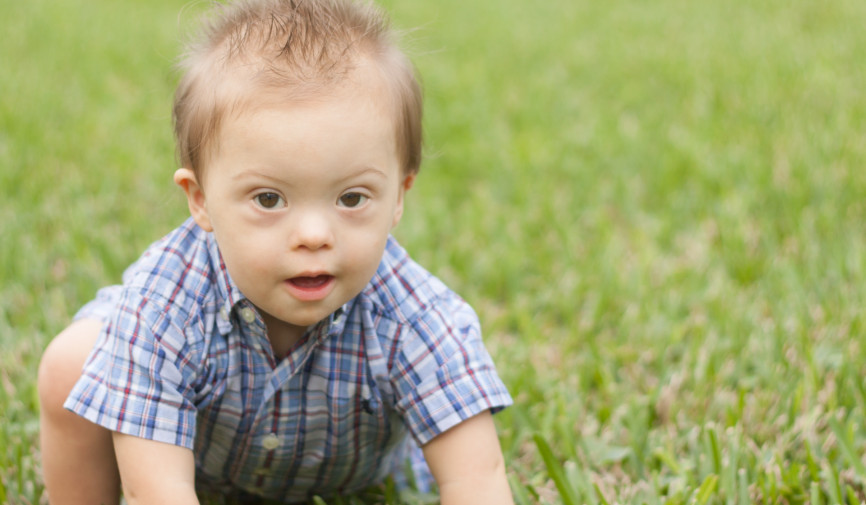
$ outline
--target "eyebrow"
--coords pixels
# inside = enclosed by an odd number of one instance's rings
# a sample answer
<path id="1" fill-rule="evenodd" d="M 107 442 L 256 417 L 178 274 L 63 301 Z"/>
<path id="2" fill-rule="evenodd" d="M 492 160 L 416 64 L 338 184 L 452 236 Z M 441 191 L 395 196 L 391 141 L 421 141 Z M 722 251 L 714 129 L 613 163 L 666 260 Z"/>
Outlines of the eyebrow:
<path id="1" fill-rule="evenodd" d="M 240 172 L 236 174 L 231 178 L 234 180 L 240 180 L 246 178 L 252 177 L 261 178 L 267 179 L 276 183 L 280 183 L 285 182 L 280 179 L 252 169 L 248 169 Z"/>
<path id="2" fill-rule="evenodd" d="M 387 179 L 388 177 L 385 171 L 379 168 L 372 166 L 365 166 L 339 179 L 340 182 L 370 174 L 383 179 Z M 251 169 L 246 169 L 236 174 L 231 178 L 234 180 L 239 180 L 250 177 L 257 177 L 267 179 L 276 183 L 286 183 L 287 181 L 278 177 L 276 177 Z"/>
<path id="3" fill-rule="evenodd" d="M 371 174 L 375 175 L 384 179 L 388 178 L 386 173 L 382 169 L 372 166 L 365 166 L 355 172 L 350 174 L 340 180 L 346 180 L 362 176 L 367 174 Z"/>

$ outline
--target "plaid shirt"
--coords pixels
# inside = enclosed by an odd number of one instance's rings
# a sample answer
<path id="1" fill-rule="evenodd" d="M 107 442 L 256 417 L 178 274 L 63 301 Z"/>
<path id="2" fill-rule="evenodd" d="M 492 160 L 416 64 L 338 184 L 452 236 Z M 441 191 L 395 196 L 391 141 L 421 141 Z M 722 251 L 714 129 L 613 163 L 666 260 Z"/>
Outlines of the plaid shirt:
<path id="1" fill-rule="evenodd" d="M 193 449 L 199 484 L 212 489 L 237 489 L 285 502 L 305 500 L 312 496 L 359 490 L 380 481 L 405 461 L 412 439 L 420 446 L 464 420 L 487 409 L 496 411 L 512 403 L 481 340 L 477 317 L 465 302 L 412 260 L 391 237 L 375 276 L 363 291 L 331 316 L 309 328 L 299 344 L 280 362 L 274 357 L 261 316 L 230 279 L 214 239 L 190 220 L 153 246 L 124 273 L 124 285 L 106 288 L 75 317 L 99 317 L 107 322 L 80 379 L 66 403 L 68 409 L 110 430 Z"/>

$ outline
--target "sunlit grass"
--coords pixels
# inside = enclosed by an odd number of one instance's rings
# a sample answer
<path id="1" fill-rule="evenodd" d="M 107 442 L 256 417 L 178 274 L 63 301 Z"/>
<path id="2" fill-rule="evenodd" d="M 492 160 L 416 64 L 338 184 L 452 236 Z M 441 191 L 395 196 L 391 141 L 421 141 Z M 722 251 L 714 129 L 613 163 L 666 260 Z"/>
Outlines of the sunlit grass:
<path id="1" fill-rule="evenodd" d="M 866 4 L 852 0 L 829 3 L 772 1 L 734 4 L 704 1 L 532 2 L 386 1 L 397 26 L 415 29 L 406 35 L 426 90 L 427 159 L 397 234 L 416 259 L 448 282 L 479 310 L 489 347 L 518 404 L 496 416 L 518 503 L 852 503 L 866 499 L 866 385 L 863 308 L 866 301 L 866 170 L 866 97 L 861 90 L 866 78 Z M 187 210 L 170 180 L 174 167 L 169 108 L 174 80 L 171 68 L 182 26 L 199 6 L 170 1 L 69 3 L 38 0 L 0 3 L 5 35 L 0 41 L 0 241 L 0 502 L 23 503 L 44 501 L 38 463 L 35 370 L 41 349 L 97 287 L 113 281 L 147 244 L 179 223 Z"/>

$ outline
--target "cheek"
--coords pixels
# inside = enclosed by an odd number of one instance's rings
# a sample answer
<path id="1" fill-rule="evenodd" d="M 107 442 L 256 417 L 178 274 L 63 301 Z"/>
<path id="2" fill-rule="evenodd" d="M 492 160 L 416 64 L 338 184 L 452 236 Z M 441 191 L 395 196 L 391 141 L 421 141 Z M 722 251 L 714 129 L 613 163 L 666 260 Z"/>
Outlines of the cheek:
<path id="1" fill-rule="evenodd" d="M 217 236 L 217 242 L 230 273 L 235 280 L 250 277 L 260 276 L 268 272 L 273 261 L 276 250 L 274 244 L 270 244 L 258 237 L 251 235 L 240 237 L 236 236 L 224 237 Z"/>
<path id="2" fill-rule="evenodd" d="M 347 253 L 344 257 L 347 264 L 350 264 L 359 275 L 365 277 L 365 281 L 369 281 L 380 264 L 388 238 L 387 232 L 374 234 L 369 232 L 364 234 L 359 234 L 349 242 L 352 246 L 345 249 Z"/>

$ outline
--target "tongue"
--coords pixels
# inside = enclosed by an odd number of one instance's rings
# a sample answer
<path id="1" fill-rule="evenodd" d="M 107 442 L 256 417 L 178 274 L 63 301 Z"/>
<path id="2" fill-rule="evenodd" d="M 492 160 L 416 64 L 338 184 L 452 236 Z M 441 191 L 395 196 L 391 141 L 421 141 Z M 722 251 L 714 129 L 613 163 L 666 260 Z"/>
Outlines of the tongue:
<path id="1" fill-rule="evenodd" d="M 327 283 L 331 276 L 325 275 L 319 275 L 321 276 L 309 277 L 298 277 L 291 279 L 292 284 L 302 288 L 314 288 L 319 287 Z"/>

